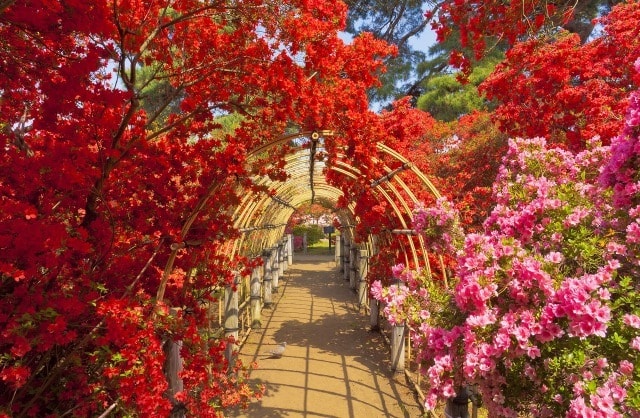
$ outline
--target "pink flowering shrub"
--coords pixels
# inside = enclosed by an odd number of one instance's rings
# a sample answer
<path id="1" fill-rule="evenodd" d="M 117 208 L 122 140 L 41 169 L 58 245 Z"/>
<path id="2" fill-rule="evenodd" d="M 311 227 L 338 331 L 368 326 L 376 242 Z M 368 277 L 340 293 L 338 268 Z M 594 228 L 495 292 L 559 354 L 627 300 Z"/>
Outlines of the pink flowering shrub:
<path id="1" fill-rule="evenodd" d="M 449 292 L 433 283 L 426 273 L 408 271 L 397 265 L 393 273 L 403 284 L 392 289 L 379 286 L 376 293 L 386 304 L 385 312 L 393 321 L 406 323 L 411 329 L 412 341 L 418 352 L 417 358 L 429 383 L 426 406 L 432 410 L 438 401 L 452 397 L 460 384 L 471 384 L 477 389 L 491 416 L 515 417 L 524 414 L 540 417 L 640 417 L 640 206 L 640 93 L 633 93 L 624 131 L 606 148 L 594 141 L 586 151 L 576 154 L 547 147 L 544 139 L 512 139 L 494 187 L 495 208 L 485 222 L 483 233 L 466 235 L 462 248 L 456 251 L 456 288 Z M 436 209 L 417 207 L 415 228 L 423 232 L 432 249 L 455 251 L 445 233 L 456 217 L 447 213 L 440 216 L 445 206 L 440 200 Z"/>
<path id="2" fill-rule="evenodd" d="M 371 295 L 382 302 L 384 315 L 392 325 L 404 325 L 408 328 L 412 344 L 419 349 L 417 354 L 419 362 L 429 363 L 428 351 L 426 347 L 435 342 L 440 346 L 440 350 L 433 360 L 435 364 L 430 369 L 433 378 L 437 380 L 437 385 L 432 385 L 430 400 L 432 410 L 439 398 L 446 398 L 455 396 L 453 358 L 448 351 L 459 337 L 459 325 L 464 322 L 464 318 L 456 307 L 451 292 L 445 287 L 443 281 L 433 281 L 426 271 L 418 272 L 408 269 L 401 263 L 392 268 L 393 277 L 397 280 L 396 284 L 384 288 L 380 281 L 375 281 L 371 287 Z M 461 379 L 461 374 L 457 379 Z"/>
<path id="3" fill-rule="evenodd" d="M 440 324 L 447 308 L 454 308 L 450 292 L 444 291 L 441 283 L 429 280 L 429 275 L 407 269 L 402 263 L 392 267 L 392 274 L 398 283 L 384 288 L 379 280 L 373 282 L 371 286 L 371 294 L 374 298 L 383 302 L 383 314 L 392 325 L 401 324 L 408 325 L 411 331 L 425 322 L 429 322 L 431 318 L 437 317 Z M 450 317 L 450 311 L 445 314 Z M 421 338 L 417 334 L 415 338 Z"/>
<path id="4" fill-rule="evenodd" d="M 614 209 L 608 204 L 613 192 L 598 186 L 599 170 L 609 158 L 609 148 L 596 146 L 576 155 L 557 149 L 547 149 L 543 139 L 513 140 L 493 190 L 497 205 L 486 222 L 484 234 L 467 236 L 463 253 L 458 258 L 458 283 L 455 293 L 456 303 L 466 317 L 461 344 L 464 354 L 461 364 L 465 381 L 476 384 L 491 414 L 514 417 L 527 411 L 537 416 L 628 416 L 638 412 L 635 371 L 625 374 L 620 372 L 620 365 L 638 364 L 638 351 L 629 345 L 636 332 L 614 312 L 639 312 L 637 289 L 630 289 L 628 279 L 619 275 L 621 244 L 617 242 L 613 227 L 620 225 L 620 219 L 610 219 Z"/>
<path id="5" fill-rule="evenodd" d="M 427 207 L 422 204 L 417 204 L 413 212 L 413 229 L 422 234 L 426 241 L 428 248 L 434 252 L 455 253 L 456 249 L 460 248 L 464 239 L 464 233 L 458 222 L 458 214 L 452 203 L 448 201 L 446 197 L 439 197 L 435 203 L 435 205 Z"/>
<path id="6" fill-rule="evenodd" d="M 619 229 L 625 235 L 622 246 L 619 251 L 634 254 L 640 253 L 640 90 L 631 94 L 623 131 L 619 136 L 612 140 L 611 149 L 611 158 L 605 166 L 600 179 L 602 186 L 613 188 L 613 203 L 622 222 Z M 629 257 L 627 266 L 636 277 L 640 274 L 640 257 Z M 636 71 L 640 74 L 640 57 L 635 62 Z"/>

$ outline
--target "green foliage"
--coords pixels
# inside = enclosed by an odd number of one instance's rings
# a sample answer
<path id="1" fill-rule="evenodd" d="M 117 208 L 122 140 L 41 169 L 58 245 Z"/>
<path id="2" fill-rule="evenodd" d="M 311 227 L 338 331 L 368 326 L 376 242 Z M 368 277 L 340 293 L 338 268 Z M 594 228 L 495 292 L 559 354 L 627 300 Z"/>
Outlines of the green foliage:
<path id="1" fill-rule="evenodd" d="M 418 98 L 417 107 L 422 110 L 429 112 L 435 119 L 448 122 L 456 119 L 475 110 L 491 110 L 492 106 L 478 91 L 478 85 L 488 77 L 502 57 L 501 53 L 483 60 L 474 67 L 467 83 L 462 84 L 458 81 L 456 73 L 436 75 L 429 78 L 423 83 L 424 93 Z"/>
<path id="2" fill-rule="evenodd" d="M 153 126 L 157 128 L 163 125 L 170 114 L 176 114 L 180 112 L 179 103 L 184 96 L 183 92 L 171 85 L 166 76 L 163 72 L 162 67 L 158 62 L 150 65 L 144 66 L 136 69 L 137 84 L 136 87 L 139 91 L 141 102 L 141 106 L 145 111 L 148 116 L 148 122 Z"/>
<path id="3" fill-rule="evenodd" d="M 346 32 L 355 35 L 365 32 L 371 32 L 376 37 L 396 46 L 398 50 L 397 56 L 386 59 L 387 71 L 381 75 L 382 87 L 370 92 L 372 101 L 389 101 L 407 95 L 413 95 L 412 90 L 416 87 L 415 81 L 421 77 L 416 72 L 418 65 L 426 59 L 426 53 L 416 48 L 409 41 L 418 37 L 426 31 L 430 21 L 424 16 L 425 1 L 421 0 L 346 0 L 349 10 Z"/>
<path id="4" fill-rule="evenodd" d="M 298 225 L 293 227 L 293 236 L 303 236 L 306 232 L 307 236 L 307 244 L 310 246 L 315 244 L 319 242 L 324 237 L 324 233 L 321 227 L 317 225 Z"/>
<path id="5" fill-rule="evenodd" d="M 433 45 L 426 50 L 419 47 L 413 42 L 429 30 L 429 26 L 438 20 L 438 15 L 443 5 L 447 3 L 423 0 L 345 0 L 349 9 L 346 32 L 354 36 L 364 32 L 371 32 L 377 37 L 397 46 L 399 54 L 386 60 L 387 72 L 381 75 L 382 86 L 369 94 L 372 100 L 382 102 L 406 96 L 419 97 L 422 82 L 434 76 L 443 75 L 450 69 L 449 60 L 453 50 L 461 51 L 468 57 L 474 57 L 474 51 L 468 47 L 462 47 L 459 28 L 455 25 L 448 25 L 448 34 L 442 42 Z M 559 27 L 579 35 L 583 44 L 596 32 L 593 18 L 607 14 L 619 0 L 586 0 L 570 4 L 571 20 L 559 22 L 560 14 L 549 18 L 549 24 L 540 29 L 539 36 L 547 36 L 557 31 Z M 485 52 L 506 49 L 505 36 L 494 37 L 485 35 L 482 40 L 486 47 Z M 460 7 L 466 7 L 471 11 L 475 7 L 460 1 Z M 530 27 L 530 22 L 526 22 L 522 27 Z M 481 9 L 490 10 L 490 4 Z M 498 1 L 499 7 L 505 7 Z M 533 32 L 526 36 L 535 36 Z"/>
<path id="6" fill-rule="evenodd" d="M 237 113 L 231 113 L 231 114 L 220 116 L 215 119 L 215 122 L 220 125 L 212 131 L 212 135 L 216 137 L 222 137 L 227 134 L 233 134 L 235 130 L 239 127 L 242 122 L 244 118 L 241 114 Z"/>

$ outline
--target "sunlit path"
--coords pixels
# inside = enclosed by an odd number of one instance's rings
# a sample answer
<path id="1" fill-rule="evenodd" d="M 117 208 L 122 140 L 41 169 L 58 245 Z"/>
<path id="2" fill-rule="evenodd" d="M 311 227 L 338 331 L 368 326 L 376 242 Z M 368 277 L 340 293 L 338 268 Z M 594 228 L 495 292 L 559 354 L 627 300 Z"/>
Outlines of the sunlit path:
<path id="1" fill-rule="evenodd" d="M 265 384 L 266 390 L 264 398 L 252 404 L 248 410 L 229 414 L 239 417 L 418 417 L 421 413 L 414 395 L 406 384 L 402 373 L 394 375 L 390 370 L 388 349 L 379 334 L 368 332 L 368 317 L 358 312 L 355 295 L 346 282 L 335 274 L 333 257 L 295 255 L 292 265 L 281 282 L 272 309 L 264 309 L 262 329 L 252 332 L 241 350 L 240 356 L 244 362 L 258 361 L 260 367 L 251 374 L 252 382 Z M 288 344 L 284 356 L 278 359 L 269 357 L 268 351 L 284 340 Z"/>

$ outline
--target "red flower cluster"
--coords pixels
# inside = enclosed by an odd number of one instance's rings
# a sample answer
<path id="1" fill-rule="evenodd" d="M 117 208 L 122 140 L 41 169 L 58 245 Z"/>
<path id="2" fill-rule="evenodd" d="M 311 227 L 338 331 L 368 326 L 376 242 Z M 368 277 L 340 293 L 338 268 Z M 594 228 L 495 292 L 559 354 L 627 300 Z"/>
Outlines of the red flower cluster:
<path id="1" fill-rule="evenodd" d="M 167 341 L 182 341 L 184 391 L 175 396 L 190 411 L 209 417 L 220 413 L 221 408 L 245 403 L 261 389 L 248 387 L 241 375 L 230 375 L 223 354 L 227 341 L 205 338 L 212 293 L 232 282 L 233 272 L 251 265 L 250 259 L 228 257 L 224 245 L 238 236 L 229 215 L 247 189 L 260 189 L 250 181 L 251 175 L 282 177 L 283 155 L 276 156 L 267 167 L 246 163 L 247 152 L 280 136 L 292 124 L 304 130 L 332 129 L 341 134 L 332 149 L 368 147 L 355 133 L 369 117 L 365 90 L 375 84 L 384 57 L 394 49 L 365 35 L 346 45 L 337 37 L 345 22 L 346 6 L 330 1 L 270 1 L 208 2 L 185 0 L 169 2 L 20 0 L 1 3 L 0 11 L 0 195 L 0 414 L 39 416 L 96 416 L 114 406 L 124 415 L 166 416 L 172 406 L 166 394 L 167 381 L 163 371 Z M 245 366 L 233 365 L 238 374 Z"/>

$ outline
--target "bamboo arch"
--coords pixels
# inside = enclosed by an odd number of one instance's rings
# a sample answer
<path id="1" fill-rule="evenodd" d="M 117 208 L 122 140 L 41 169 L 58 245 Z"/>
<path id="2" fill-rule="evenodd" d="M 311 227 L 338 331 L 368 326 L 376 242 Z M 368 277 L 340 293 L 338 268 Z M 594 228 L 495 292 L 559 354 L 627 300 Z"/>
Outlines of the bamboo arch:
<path id="1" fill-rule="evenodd" d="M 246 164 L 255 164 L 262 158 L 285 148 L 284 164 L 287 180 L 273 180 L 267 177 L 254 176 L 252 180 L 257 190 L 243 191 L 242 199 L 231 216 L 240 235 L 228 242 L 224 252 L 230 257 L 237 255 L 259 256 L 263 250 L 276 245 L 283 237 L 288 219 L 302 203 L 318 200 L 335 209 L 335 215 L 343 226 L 342 232 L 352 243 L 356 238 L 355 227 L 359 221 L 352 196 L 344 196 L 343 191 L 327 181 L 326 175 L 330 172 L 343 177 L 346 182 L 356 181 L 364 177 L 362 172 L 351 164 L 345 155 L 338 153 L 331 165 L 318 157 L 323 149 L 323 144 L 334 136 L 334 132 L 329 130 L 303 131 L 287 134 L 250 152 Z M 437 199 L 441 195 L 431 181 L 408 159 L 385 144 L 377 142 L 375 163 L 386 173 L 383 177 L 370 183 L 371 193 L 379 201 L 389 205 L 401 228 L 397 230 L 385 231 L 384 236 L 359 237 L 373 254 L 383 250 L 384 243 L 394 238 L 402 241 L 402 255 L 407 265 L 411 264 L 432 272 L 423 238 L 411 232 L 412 206 L 418 202 L 416 185 Z M 382 158 L 400 166 L 392 170 Z M 415 180 L 409 185 L 402 177 L 414 176 Z M 338 207 L 338 201 L 346 199 L 347 207 Z"/>

